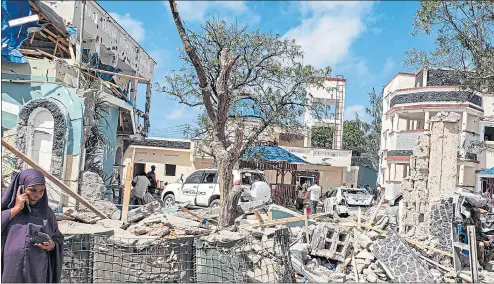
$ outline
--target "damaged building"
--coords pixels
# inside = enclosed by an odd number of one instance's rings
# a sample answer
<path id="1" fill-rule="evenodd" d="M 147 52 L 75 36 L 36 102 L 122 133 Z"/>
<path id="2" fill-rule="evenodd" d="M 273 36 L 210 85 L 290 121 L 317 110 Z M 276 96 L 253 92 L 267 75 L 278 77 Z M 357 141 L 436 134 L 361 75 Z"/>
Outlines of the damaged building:
<path id="1" fill-rule="evenodd" d="M 479 146 L 484 142 L 489 145 L 494 138 L 493 132 L 494 100 L 492 94 L 464 90 L 460 87 L 461 81 L 447 70 L 433 69 L 423 69 L 416 73 L 398 73 L 385 85 L 383 93 L 383 115 L 382 119 L 381 152 L 382 158 L 377 181 L 386 188 L 388 193 L 392 195 L 400 186 L 403 180 L 411 175 L 412 162 L 411 158 L 414 146 L 419 136 L 430 132 L 432 123 L 431 118 L 442 112 L 456 112 L 459 116 L 459 126 L 456 145 L 456 179 L 452 186 L 480 190 L 482 184 L 478 183 L 476 175 L 479 171 L 494 167 L 494 151 L 484 151 Z"/>
<path id="2" fill-rule="evenodd" d="M 124 141 L 146 138 L 149 128 L 149 115 L 153 74 L 156 63 L 146 52 L 96 1 L 2 1 L 2 22 L 10 24 L 2 26 L 2 138 L 13 144 L 36 163 L 64 182 L 73 191 L 78 191 L 83 171 L 89 171 L 99 176 L 98 180 L 118 190 L 121 184 Z M 9 157 L 3 156 L 2 183 L 8 184 L 12 171 L 27 166 Z M 138 85 L 146 86 L 144 111 L 137 108 Z M 51 191 L 50 200 L 69 204 L 69 199 Z"/>

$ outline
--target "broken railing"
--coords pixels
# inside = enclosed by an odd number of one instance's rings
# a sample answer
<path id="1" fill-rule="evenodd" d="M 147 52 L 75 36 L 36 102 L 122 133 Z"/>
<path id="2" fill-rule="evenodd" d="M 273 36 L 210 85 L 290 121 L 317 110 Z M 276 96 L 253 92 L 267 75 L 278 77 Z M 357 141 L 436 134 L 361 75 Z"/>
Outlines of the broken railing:
<path id="1" fill-rule="evenodd" d="M 274 238 L 263 241 L 259 241 L 249 236 L 229 239 L 216 239 L 209 236 L 204 238 L 192 237 L 163 239 L 149 238 L 130 238 L 107 235 L 98 235 L 82 234 L 65 236 L 64 245 L 62 277 L 62 283 L 129 282 L 164 283 L 172 282 L 187 283 L 196 282 L 209 283 L 232 282 L 292 282 L 294 275 L 290 260 L 289 240 L 290 234 L 288 228 L 276 230 Z"/>

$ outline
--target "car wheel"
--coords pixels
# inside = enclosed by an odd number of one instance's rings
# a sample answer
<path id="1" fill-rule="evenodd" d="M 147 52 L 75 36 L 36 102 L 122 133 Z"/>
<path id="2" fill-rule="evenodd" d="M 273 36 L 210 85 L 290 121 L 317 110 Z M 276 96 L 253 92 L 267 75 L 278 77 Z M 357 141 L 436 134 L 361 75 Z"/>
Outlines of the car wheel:
<path id="1" fill-rule="evenodd" d="M 174 207 L 175 203 L 175 198 L 173 194 L 169 194 L 165 196 L 163 200 L 163 206 L 166 208 L 170 208 Z"/>
<path id="2" fill-rule="evenodd" d="M 213 200 L 210 204 L 210 208 L 216 208 L 220 207 L 220 199 L 217 199 Z"/>

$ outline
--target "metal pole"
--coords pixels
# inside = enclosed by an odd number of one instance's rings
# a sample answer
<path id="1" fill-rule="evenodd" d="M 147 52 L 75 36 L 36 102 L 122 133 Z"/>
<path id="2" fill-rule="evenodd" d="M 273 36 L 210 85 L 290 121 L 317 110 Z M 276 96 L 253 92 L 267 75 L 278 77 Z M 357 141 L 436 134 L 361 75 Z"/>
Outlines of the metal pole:
<path id="1" fill-rule="evenodd" d="M 469 249 L 470 263 L 470 267 L 472 278 L 472 283 L 478 283 L 479 281 L 478 270 L 478 266 L 477 247 L 478 249 L 476 238 L 475 226 L 471 225 L 467 226 L 467 230 Z"/>
<path id="2" fill-rule="evenodd" d="M 82 10 L 80 14 L 81 16 L 79 34 L 79 46 L 77 51 L 76 58 L 77 63 L 81 68 L 82 64 L 82 52 L 83 38 L 84 28 L 85 16 L 86 4 L 86 0 L 82 0 L 81 3 L 81 8 Z M 79 68 L 78 73 L 77 88 L 80 88 L 80 84 L 81 76 L 82 71 Z"/>

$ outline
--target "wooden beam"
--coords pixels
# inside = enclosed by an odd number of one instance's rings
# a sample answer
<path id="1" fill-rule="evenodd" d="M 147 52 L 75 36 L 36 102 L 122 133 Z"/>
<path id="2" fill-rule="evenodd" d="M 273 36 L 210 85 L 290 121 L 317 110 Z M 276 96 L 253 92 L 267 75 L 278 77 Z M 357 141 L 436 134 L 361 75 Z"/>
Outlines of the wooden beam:
<path id="1" fill-rule="evenodd" d="M 252 212 L 256 215 L 255 216 L 259 223 L 259 226 L 263 226 L 264 222 L 264 221 L 260 215 L 258 211 L 259 210 L 255 210 Z"/>
<path id="2" fill-rule="evenodd" d="M 3 138 L 1 141 L 1 145 L 11 152 L 16 156 L 24 162 L 33 168 L 40 171 L 45 177 L 56 185 L 65 193 L 69 195 L 95 213 L 100 217 L 104 219 L 109 218 L 105 214 L 95 207 L 81 196 L 75 192 L 69 189 L 64 183 L 41 167 L 24 154 L 19 151 L 13 146 L 7 142 Z"/>
<path id="3" fill-rule="evenodd" d="M 59 41 L 60 37 L 58 35 L 57 38 L 56 45 L 55 46 L 53 55 L 56 56 L 57 50 L 59 45 Z"/>
<path id="4" fill-rule="evenodd" d="M 239 228 L 252 227 L 263 227 L 267 226 L 278 225 L 295 222 L 302 221 L 306 220 L 305 219 L 305 215 L 301 215 L 303 216 L 292 217 L 280 219 L 269 221 L 264 221 L 263 225 L 261 226 L 257 223 L 252 224 L 248 224 L 239 226 Z M 308 219 L 311 220 L 331 215 L 331 213 L 320 213 L 318 214 L 308 215 Z"/>
<path id="5" fill-rule="evenodd" d="M 98 69 L 94 68 L 84 67 L 86 66 L 80 66 L 79 68 L 86 70 L 102 73 L 119 76 L 126 78 L 135 79 L 148 83 L 150 83 L 150 81 L 142 77 L 135 76 L 119 73 L 103 70 Z"/>
<path id="6" fill-rule="evenodd" d="M 130 202 L 131 188 L 131 183 L 133 179 L 133 172 L 135 153 L 135 147 L 130 146 L 134 149 L 133 150 L 131 158 L 131 162 L 128 165 L 126 176 L 125 183 L 122 206 L 122 211 L 121 220 L 125 222 L 127 222 Z"/>
<path id="7" fill-rule="evenodd" d="M 29 43 L 30 41 L 30 44 L 31 46 L 35 37 L 36 32 L 33 32 L 32 34 Z"/>
<path id="8" fill-rule="evenodd" d="M 38 31 L 39 34 L 46 38 L 47 38 L 54 43 L 56 43 L 56 39 L 49 35 L 47 35 L 43 32 L 47 30 L 46 29 L 42 31 Z M 60 48 L 66 52 L 67 53 L 69 53 L 68 49 L 65 47 L 61 45 L 60 44 Z"/>

